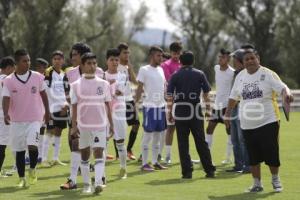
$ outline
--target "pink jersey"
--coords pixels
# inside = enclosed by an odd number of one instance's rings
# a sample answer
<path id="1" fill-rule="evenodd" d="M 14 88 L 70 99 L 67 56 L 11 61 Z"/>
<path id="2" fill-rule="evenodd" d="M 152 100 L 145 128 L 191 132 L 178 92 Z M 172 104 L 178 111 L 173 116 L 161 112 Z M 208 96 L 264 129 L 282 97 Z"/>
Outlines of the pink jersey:
<path id="1" fill-rule="evenodd" d="M 81 76 L 81 72 L 79 66 L 75 67 L 67 72 L 66 71 L 66 75 L 68 79 L 69 84 L 70 84 L 78 80 Z M 102 69 L 98 67 L 96 69 L 96 76 L 101 77 L 99 78 L 103 78 L 104 73 Z"/>
<path id="2" fill-rule="evenodd" d="M 71 84 L 71 103 L 73 104 L 77 103 L 77 121 L 78 127 L 80 131 L 100 131 L 105 130 L 109 122 L 108 121 L 106 109 L 105 102 L 110 102 L 111 100 L 110 87 L 108 82 L 100 78 L 96 77 L 92 79 L 87 79 L 83 77 Z"/>
<path id="3" fill-rule="evenodd" d="M 18 78 L 15 73 L 8 76 L 4 79 L 3 84 L 8 90 L 10 98 L 9 115 L 12 122 L 24 122 L 43 121 L 44 111 L 44 106 L 41 98 L 40 93 L 43 89 L 44 76 L 38 73 L 33 71 L 29 71 L 29 76 L 27 81 L 25 82 L 19 79 Z"/>
<path id="4" fill-rule="evenodd" d="M 168 60 L 167 60 L 163 63 L 161 65 L 162 69 L 163 69 L 166 81 L 169 82 L 170 79 L 173 74 L 180 68 L 181 64 L 179 62 L 172 60 L 174 59 L 170 59 Z"/>

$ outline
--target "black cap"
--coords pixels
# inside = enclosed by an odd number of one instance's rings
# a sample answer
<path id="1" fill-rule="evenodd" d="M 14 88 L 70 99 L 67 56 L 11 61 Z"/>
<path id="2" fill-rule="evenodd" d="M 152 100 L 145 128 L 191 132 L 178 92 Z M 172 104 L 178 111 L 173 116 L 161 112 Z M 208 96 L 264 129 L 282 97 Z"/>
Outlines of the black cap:
<path id="1" fill-rule="evenodd" d="M 240 62 L 242 63 L 245 50 L 243 49 L 237 49 L 237 50 L 231 53 L 230 55 L 235 58 Z"/>

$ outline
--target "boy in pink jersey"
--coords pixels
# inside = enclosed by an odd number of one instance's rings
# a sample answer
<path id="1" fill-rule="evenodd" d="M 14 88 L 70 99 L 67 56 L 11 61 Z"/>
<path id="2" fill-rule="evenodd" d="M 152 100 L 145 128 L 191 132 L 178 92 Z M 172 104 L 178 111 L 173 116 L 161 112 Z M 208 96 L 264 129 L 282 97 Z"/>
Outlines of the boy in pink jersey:
<path id="1" fill-rule="evenodd" d="M 162 63 L 161 66 L 164 72 L 165 78 L 168 83 L 170 79 L 173 74 L 179 69 L 181 65 L 179 59 L 180 56 L 182 52 L 182 46 L 180 42 L 172 42 L 169 48 L 171 56 L 171 58 Z M 167 117 L 167 128 L 166 135 L 163 134 L 160 144 L 160 149 L 159 160 L 160 160 L 163 147 L 163 146 L 165 142 L 166 147 L 165 148 L 166 154 L 165 163 L 167 164 L 171 164 L 171 149 L 175 127 L 175 123 L 168 120 L 169 117 Z"/>
<path id="2" fill-rule="evenodd" d="M 96 56 L 92 53 L 86 53 L 81 57 L 83 77 L 71 84 L 71 92 L 70 92 L 72 108 L 72 129 L 71 133 L 73 137 L 78 137 L 80 133 L 79 142 L 79 147 L 81 151 L 81 171 L 83 178 L 84 186 L 83 193 L 91 193 L 92 190 L 89 173 L 89 161 L 91 146 L 94 152 L 95 162 L 95 194 L 99 194 L 102 190 L 102 178 L 104 171 L 104 160 L 103 153 L 106 146 L 106 128 L 110 125 L 110 138 L 113 133 L 113 122 L 109 105 L 111 98 L 109 83 L 100 78 L 95 75 L 97 65 Z"/>
<path id="3" fill-rule="evenodd" d="M 39 132 L 44 116 L 45 122 L 49 122 L 49 109 L 47 95 L 45 91 L 44 76 L 36 72 L 29 70 L 30 64 L 30 58 L 28 52 L 23 49 L 15 51 L 15 58 L 17 66 L 15 72 L 3 80 L 3 106 L 4 120 L 6 124 L 11 124 L 10 130 L 11 138 L 11 146 L 12 150 L 16 151 L 16 163 L 20 180 L 18 184 L 18 187 L 22 188 L 27 186 L 25 175 L 25 152 L 28 145 L 28 148 L 30 160 L 29 181 L 30 184 L 35 184 L 37 180 L 36 172 L 35 168 L 37 163 L 38 155 Z"/>
<path id="4" fill-rule="evenodd" d="M 81 56 L 86 53 L 91 52 L 91 50 L 89 46 L 83 43 L 77 43 L 72 46 L 70 56 L 71 54 L 71 59 L 73 67 L 68 68 L 65 75 L 63 79 L 64 81 L 65 92 L 67 99 L 68 102 L 70 103 L 69 93 L 70 89 L 70 84 L 76 81 L 81 78 L 82 74 L 82 69 L 83 67 L 81 63 Z M 80 165 L 80 160 L 81 160 L 80 156 L 79 143 L 79 137 L 75 137 L 71 135 L 71 128 L 69 130 L 69 144 L 71 152 L 71 156 L 70 177 L 66 180 L 68 181 L 60 186 L 61 190 L 65 190 L 76 189 L 77 188 L 76 179 L 77 179 L 77 175 Z M 95 72 L 98 77 L 102 78 L 103 76 L 103 71 L 101 68 L 97 67 Z M 72 126 L 72 124 L 69 124 L 69 127 L 73 127 Z"/>
<path id="5" fill-rule="evenodd" d="M 118 152 L 120 163 L 120 178 L 125 179 L 127 178 L 126 167 L 126 162 L 127 154 L 125 145 L 126 129 L 126 110 L 125 95 L 124 95 L 126 87 L 126 83 L 128 79 L 126 73 L 118 71 L 119 61 L 119 57 L 120 53 L 118 49 L 109 49 L 106 53 L 106 61 L 108 69 L 105 73 L 105 78 L 110 84 L 112 97 L 113 97 L 111 105 L 113 122 L 114 124 L 114 139 L 116 142 L 116 147 Z"/>

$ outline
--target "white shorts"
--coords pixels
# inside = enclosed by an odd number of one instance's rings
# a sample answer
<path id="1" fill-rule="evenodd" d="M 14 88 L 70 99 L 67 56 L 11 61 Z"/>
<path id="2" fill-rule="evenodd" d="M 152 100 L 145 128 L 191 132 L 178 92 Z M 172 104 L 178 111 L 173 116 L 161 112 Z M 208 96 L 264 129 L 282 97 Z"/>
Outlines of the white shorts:
<path id="1" fill-rule="evenodd" d="M 88 147 L 95 148 L 99 147 L 105 149 L 106 147 L 106 130 L 102 130 L 104 131 L 80 131 L 79 144 L 79 149 L 83 149 Z"/>
<path id="2" fill-rule="evenodd" d="M 125 141 L 126 135 L 126 125 L 127 127 L 126 120 L 126 114 L 125 110 L 123 111 L 113 112 L 112 115 L 114 127 L 114 139 L 116 140 L 120 140 L 124 139 Z"/>
<path id="3" fill-rule="evenodd" d="M 9 145 L 10 131 L 9 133 L 10 129 L 10 126 L 5 124 L 3 120 L 4 119 L 0 119 L 0 145 Z"/>
<path id="4" fill-rule="evenodd" d="M 10 139 L 11 149 L 14 151 L 25 151 L 29 145 L 36 146 L 38 146 L 39 142 L 39 137 L 41 125 L 41 122 L 35 121 L 37 122 L 11 122 L 10 129 Z"/>

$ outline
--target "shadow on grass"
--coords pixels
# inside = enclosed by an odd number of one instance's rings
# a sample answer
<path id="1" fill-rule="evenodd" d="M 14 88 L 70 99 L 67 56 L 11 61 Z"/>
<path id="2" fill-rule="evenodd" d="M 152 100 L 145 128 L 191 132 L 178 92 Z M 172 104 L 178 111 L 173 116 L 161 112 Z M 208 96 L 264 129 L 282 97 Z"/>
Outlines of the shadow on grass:
<path id="1" fill-rule="evenodd" d="M 38 177 L 38 180 L 47 180 L 51 179 L 51 180 L 59 178 L 61 178 L 65 177 L 67 179 L 68 178 L 70 174 L 69 173 L 65 173 L 65 174 L 56 175 L 50 176 L 46 176 Z"/>
<path id="2" fill-rule="evenodd" d="M 23 191 L 29 189 L 29 187 L 25 188 L 18 188 L 15 186 L 11 186 L 9 187 L 4 187 L 0 188 L 0 194 L 3 193 L 17 193 L 19 191 Z"/>
<path id="3" fill-rule="evenodd" d="M 270 193 L 243 193 L 230 195 L 222 196 L 208 196 L 208 199 L 211 200 L 242 200 L 240 199 L 249 200 L 264 199 L 268 197 L 277 194 L 273 192 L 268 192 Z"/>
<path id="4" fill-rule="evenodd" d="M 201 179 L 201 178 L 185 179 L 177 178 L 173 178 L 173 179 L 157 180 L 153 180 L 146 183 L 144 184 L 155 186 L 167 185 L 178 184 L 185 184 L 192 183 L 196 181 Z"/>
<path id="5" fill-rule="evenodd" d="M 89 194 L 87 195 L 82 193 L 81 189 L 76 189 L 78 190 L 66 191 L 59 190 L 44 192 L 34 193 L 32 196 L 33 198 L 43 200 L 56 200 L 73 199 L 83 199 L 90 198 L 88 199 L 95 198 L 100 198 L 98 197 L 102 195 L 97 195 Z"/>

